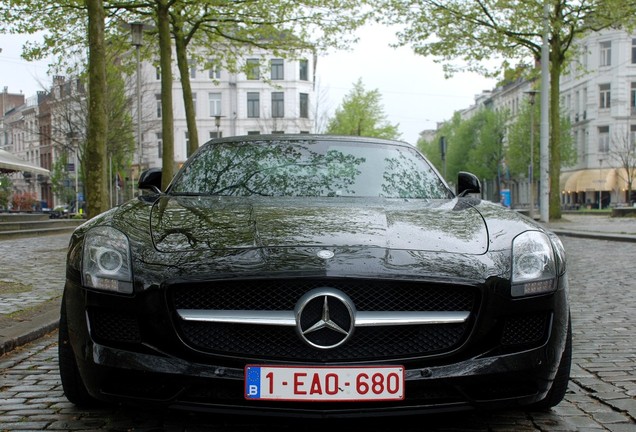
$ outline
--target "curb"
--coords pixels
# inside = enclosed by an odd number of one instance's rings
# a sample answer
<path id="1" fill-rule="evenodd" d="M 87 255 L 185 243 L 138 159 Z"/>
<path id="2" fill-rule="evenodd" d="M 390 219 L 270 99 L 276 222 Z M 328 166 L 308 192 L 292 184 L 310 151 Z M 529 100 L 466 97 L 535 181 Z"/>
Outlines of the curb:
<path id="1" fill-rule="evenodd" d="M 552 228 L 547 227 L 549 230 L 560 236 L 584 238 L 594 239 L 599 240 L 616 241 L 623 242 L 636 242 L 636 235 L 628 234 L 617 234 L 603 233 L 584 231 L 576 231 L 564 229 Z"/>
<path id="2" fill-rule="evenodd" d="M 3 327 L 0 331 L 0 356 L 1 356 L 19 347 L 35 340 L 57 329 L 59 325 L 60 303 L 61 299 L 57 298 L 46 302 L 30 311 L 21 313 L 16 313 L 15 318 L 11 318 L 8 323 L 3 323 Z"/>

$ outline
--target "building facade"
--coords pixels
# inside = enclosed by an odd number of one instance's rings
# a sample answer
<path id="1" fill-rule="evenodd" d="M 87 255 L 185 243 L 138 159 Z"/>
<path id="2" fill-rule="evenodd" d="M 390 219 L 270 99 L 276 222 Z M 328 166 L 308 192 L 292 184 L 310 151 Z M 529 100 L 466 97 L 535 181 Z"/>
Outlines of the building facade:
<path id="1" fill-rule="evenodd" d="M 38 94 L 27 98 L 21 98 L 22 103 L 13 105 L 2 117 L 2 129 L 0 133 L 2 137 L 2 148 L 33 166 L 45 168 L 41 165 L 41 150 L 38 130 L 39 126 L 38 118 L 39 114 L 38 105 L 42 95 Z M 34 198 L 34 210 L 48 206 L 46 186 L 49 179 L 47 175 L 24 171 L 10 174 L 13 186 L 13 193 L 19 195 L 27 195 Z M 20 98 L 14 98 L 12 102 L 19 102 Z"/>
<path id="2" fill-rule="evenodd" d="M 311 107 L 314 94 L 314 72 L 315 58 L 309 56 L 295 61 L 271 56 L 263 61 L 260 55 L 244 59 L 248 72 L 233 73 L 214 66 L 204 69 L 197 67 L 190 67 L 190 82 L 200 145 L 216 137 L 258 134 L 283 133 L 311 133 L 314 128 L 313 114 Z M 141 76 L 142 136 L 141 155 L 136 154 L 135 161 L 140 160 L 143 167 L 160 167 L 162 163 L 162 152 L 160 71 L 149 62 L 141 64 Z M 173 73 L 175 77 L 172 94 L 174 121 L 174 162 L 178 165 L 186 160 L 189 139 L 181 83 L 175 66 Z"/>
<path id="3" fill-rule="evenodd" d="M 619 30 L 607 30 L 591 34 L 579 42 L 579 53 L 561 79 L 561 103 L 572 124 L 572 134 L 577 153 L 577 159 L 574 165 L 562 168 L 561 182 L 562 204 L 567 208 L 584 206 L 598 208 L 631 204 L 635 197 L 627 197 L 627 167 L 633 170 L 636 163 L 634 156 L 636 131 L 636 35 Z"/>
<path id="4" fill-rule="evenodd" d="M 250 73 L 232 73 L 216 67 L 205 69 L 194 67 L 190 68 L 190 80 L 200 145 L 215 137 L 239 135 L 279 133 L 309 133 L 313 131 L 313 115 L 311 107 L 314 91 L 314 57 L 292 60 L 259 54 L 243 59 Z M 83 190 L 80 173 L 81 148 L 80 143 L 86 140 L 85 121 L 85 92 L 80 82 L 56 76 L 49 91 L 27 98 L 21 95 L 10 94 L 6 88 L 2 96 L 2 112 L 0 127 L 1 147 L 28 162 L 51 171 L 60 158 L 65 158 L 64 168 L 67 186 L 73 193 L 61 195 L 55 193 L 49 176 L 20 173 L 11 174 L 15 194 L 30 192 L 36 195 L 39 206 L 50 208 L 83 200 Z M 140 85 L 138 90 L 133 81 L 127 88 L 131 103 L 130 111 L 142 143 L 136 142 L 131 171 L 128 176 L 132 189 L 112 191 L 111 204 L 116 205 L 134 194 L 134 179 L 138 178 L 140 168 L 162 167 L 163 157 L 161 90 L 160 72 L 151 62 L 143 62 L 140 66 Z M 182 89 L 175 64 L 173 68 L 174 161 L 178 166 L 187 159 L 188 135 Z M 137 99 L 141 110 L 137 116 Z"/>

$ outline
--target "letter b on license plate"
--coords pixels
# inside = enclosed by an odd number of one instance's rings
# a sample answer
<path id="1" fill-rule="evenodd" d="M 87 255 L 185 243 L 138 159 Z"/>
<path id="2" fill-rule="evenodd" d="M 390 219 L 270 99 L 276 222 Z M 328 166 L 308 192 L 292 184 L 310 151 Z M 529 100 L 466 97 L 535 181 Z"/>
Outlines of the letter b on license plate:
<path id="1" fill-rule="evenodd" d="M 373 400 L 377 401 L 400 400 L 404 398 L 404 368 L 400 366 L 346 367 L 302 367 L 259 365 L 247 365 L 245 369 L 245 398 L 253 400 L 334 401 L 364 401 Z"/>

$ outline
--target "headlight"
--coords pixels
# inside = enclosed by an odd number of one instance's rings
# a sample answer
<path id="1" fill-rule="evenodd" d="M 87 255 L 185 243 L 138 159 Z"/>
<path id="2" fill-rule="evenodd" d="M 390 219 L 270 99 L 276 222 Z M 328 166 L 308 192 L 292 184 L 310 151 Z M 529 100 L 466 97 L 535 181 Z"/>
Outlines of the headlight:
<path id="1" fill-rule="evenodd" d="M 550 240 L 547 235 L 537 231 L 528 231 L 519 235 L 513 240 L 512 249 L 512 282 L 511 295 L 514 297 L 541 294 L 553 291 L 556 287 L 556 266 L 554 254 Z"/>
<path id="2" fill-rule="evenodd" d="M 82 266 L 83 285 L 87 287 L 122 293 L 133 293 L 131 263 L 128 238 L 121 232 L 111 227 L 98 227 L 88 231 L 84 239 Z"/>

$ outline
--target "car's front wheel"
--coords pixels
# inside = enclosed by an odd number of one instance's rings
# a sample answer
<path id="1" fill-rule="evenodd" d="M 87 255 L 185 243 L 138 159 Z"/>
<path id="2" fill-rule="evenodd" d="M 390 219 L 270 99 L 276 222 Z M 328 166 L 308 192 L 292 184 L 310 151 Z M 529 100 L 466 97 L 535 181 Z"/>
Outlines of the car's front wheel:
<path id="1" fill-rule="evenodd" d="M 60 376 L 64 393 L 68 400 L 79 407 L 88 407 L 95 406 L 97 402 L 88 392 L 81 378 L 75 356 L 72 348 L 70 344 L 67 318 L 66 303 L 63 296 L 62 301 L 59 326 L 58 343 L 58 356 Z"/>

